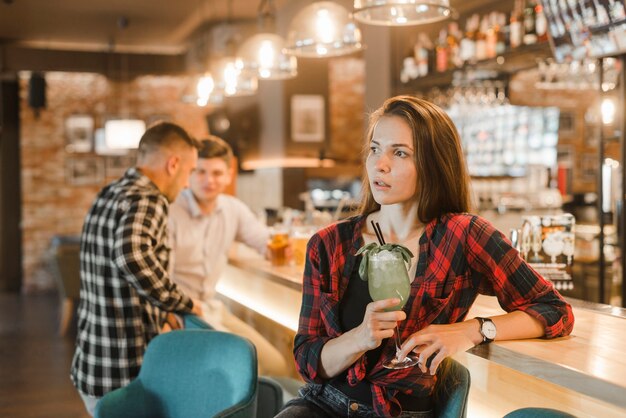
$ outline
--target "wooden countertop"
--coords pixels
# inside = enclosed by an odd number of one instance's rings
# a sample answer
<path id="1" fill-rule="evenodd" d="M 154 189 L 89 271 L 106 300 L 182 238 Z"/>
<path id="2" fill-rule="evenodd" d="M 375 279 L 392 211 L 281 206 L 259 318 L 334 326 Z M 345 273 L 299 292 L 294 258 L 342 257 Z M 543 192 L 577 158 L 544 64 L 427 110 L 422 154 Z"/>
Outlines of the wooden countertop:
<path id="1" fill-rule="evenodd" d="M 626 411 L 626 319 L 625 310 L 574 300 L 569 300 L 573 307 L 576 322 L 572 334 L 567 337 L 549 340 L 535 339 L 516 341 L 498 341 L 491 344 L 478 346 L 468 351 L 469 355 L 463 362 L 467 363 L 475 356 L 497 364 L 490 367 L 503 366 L 552 384 L 610 404 Z M 302 268 L 293 266 L 273 267 L 266 261 L 244 250 L 240 250 L 231 257 L 230 267 L 266 278 L 275 288 L 270 292 L 275 293 L 281 286 L 289 295 L 279 295 L 281 306 L 287 310 L 281 314 L 296 318 L 283 319 L 284 324 L 295 331 L 299 314 Z M 479 295 L 467 317 L 497 315 L 503 313 L 495 297 Z"/>

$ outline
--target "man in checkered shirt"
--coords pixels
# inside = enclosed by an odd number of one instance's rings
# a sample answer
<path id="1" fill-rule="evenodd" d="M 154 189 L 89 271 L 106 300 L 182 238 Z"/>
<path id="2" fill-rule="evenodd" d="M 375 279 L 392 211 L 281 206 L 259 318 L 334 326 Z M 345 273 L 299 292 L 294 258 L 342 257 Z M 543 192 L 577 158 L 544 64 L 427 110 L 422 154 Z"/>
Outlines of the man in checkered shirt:
<path id="1" fill-rule="evenodd" d="M 167 246 L 167 226 L 168 206 L 188 183 L 189 176 L 197 162 L 197 142 L 179 125 L 164 122 L 150 127 L 141 138 L 138 151 L 137 166 L 128 170 L 123 177 L 105 187 L 97 196 L 85 220 L 81 237 L 81 284 L 76 349 L 72 364 L 71 377 L 89 412 L 92 416 L 97 400 L 108 392 L 126 385 L 138 375 L 146 346 L 151 339 L 157 335 L 168 313 L 200 313 L 199 306 L 177 288 L 167 273 L 169 250 Z"/>

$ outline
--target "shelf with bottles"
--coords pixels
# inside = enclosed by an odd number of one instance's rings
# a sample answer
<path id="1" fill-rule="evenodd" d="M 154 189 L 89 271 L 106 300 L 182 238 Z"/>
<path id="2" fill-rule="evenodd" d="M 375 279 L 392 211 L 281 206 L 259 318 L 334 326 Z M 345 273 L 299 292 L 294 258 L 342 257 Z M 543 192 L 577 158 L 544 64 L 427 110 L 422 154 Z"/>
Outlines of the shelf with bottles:
<path id="1" fill-rule="evenodd" d="M 423 92 L 433 87 L 439 87 L 451 84 L 454 74 L 460 72 L 489 70 L 499 73 L 494 78 L 505 79 L 511 74 L 536 66 L 536 60 L 551 57 L 552 52 L 548 42 L 547 21 L 541 3 L 537 0 L 517 0 L 505 3 L 490 3 L 491 10 L 484 9 L 465 12 L 464 30 L 460 29 L 459 22 L 453 21 L 440 28 L 438 35 L 431 28 L 430 32 L 422 31 L 409 37 L 400 34 L 396 40 L 399 45 L 406 44 L 406 39 L 412 39 L 405 50 L 410 52 L 403 56 L 396 56 L 396 73 L 399 77 L 395 78 L 395 90 L 400 93 Z"/>
<path id="2" fill-rule="evenodd" d="M 527 45 L 521 45 L 516 48 L 508 50 L 494 58 L 490 58 L 478 61 L 472 63 L 468 62 L 457 68 L 449 69 L 443 72 L 434 72 L 422 77 L 414 78 L 403 84 L 399 79 L 396 86 L 396 90 L 398 94 L 409 94 L 418 91 L 424 92 L 435 87 L 443 87 L 452 85 L 456 73 L 464 73 L 475 70 L 482 71 L 493 71 L 498 74 L 491 78 L 500 79 L 506 79 L 510 75 L 525 70 L 536 67 L 538 60 L 544 60 L 553 56 L 550 46 L 548 42 L 543 42 Z"/>

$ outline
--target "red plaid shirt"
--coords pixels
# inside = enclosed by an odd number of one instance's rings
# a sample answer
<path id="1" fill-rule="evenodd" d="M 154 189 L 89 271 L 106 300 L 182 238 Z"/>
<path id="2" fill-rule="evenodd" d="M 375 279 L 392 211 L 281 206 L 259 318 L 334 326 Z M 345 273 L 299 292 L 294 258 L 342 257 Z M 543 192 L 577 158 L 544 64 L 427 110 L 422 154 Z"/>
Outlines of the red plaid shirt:
<path id="1" fill-rule="evenodd" d="M 568 335 L 573 327 L 574 319 L 571 307 L 552 286 L 521 259 L 508 240 L 487 221 L 477 216 L 466 214 L 448 214 L 427 224 L 419 243 L 418 262 L 415 278 L 411 286 L 411 293 L 405 308 L 407 319 L 399 323 L 399 329 L 403 340 L 430 324 L 447 324 L 463 321 L 478 294 L 496 295 L 502 308 L 508 312 L 521 310 L 538 319 L 544 326 L 546 339 Z M 298 331 L 295 338 L 294 353 L 299 373 L 307 382 L 326 383 L 318 373 L 321 350 L 326 342 L 342 334 L 339 318 L 339 303 L 360 260 L 354 253 L 363 245 L 362 230 L 366 217 L 358 216 L 332 225 L 320 231 L 309 241 L 303 281 L 303 297 Z M 374 365 L 367 365 L 366 356 L 362 356 L 347 371 L 348 384 L 354 385 L 365 379 L 371 383 L 373 407 L 380 416 L 396 416 L 401 409 L 394 396 L 399 392 L 421 396 L 428 396 L 434 388 L 435 377 L 421 372 L 418 367 L 396 370 L 383 369 L 381 361 Z M 392 339 L 382 342 L 385 346 L 381 359 L 392 357 L 396 351 Z"/>

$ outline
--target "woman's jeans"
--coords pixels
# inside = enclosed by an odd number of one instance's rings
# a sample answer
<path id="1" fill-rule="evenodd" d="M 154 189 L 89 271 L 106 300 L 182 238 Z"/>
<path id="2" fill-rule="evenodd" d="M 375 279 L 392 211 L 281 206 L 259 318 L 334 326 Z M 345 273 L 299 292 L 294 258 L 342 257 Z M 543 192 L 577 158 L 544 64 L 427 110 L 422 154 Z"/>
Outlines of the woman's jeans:
<path id="1" fill-rule="evenodd" d="M 378 418 L 371 405 L 364 404 L 349 398 L 339 390 L 330 385 L 314 384 L 310 383 L 300 389 L 299 393 L 300 397 L 294 399 L 287 403 L 282 412 L 278 414 L 276 418 L 308 418 L 343 417 Z M 433 411 L 403 411 L 399 417 L 402 418 L 434 418 Z"/>

